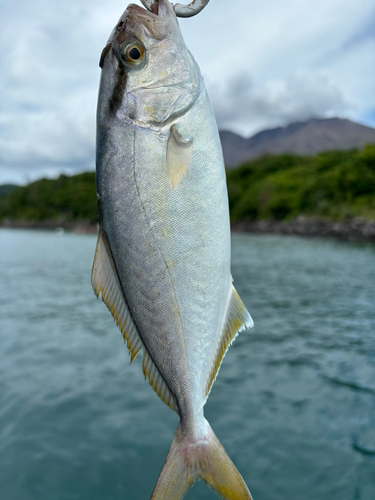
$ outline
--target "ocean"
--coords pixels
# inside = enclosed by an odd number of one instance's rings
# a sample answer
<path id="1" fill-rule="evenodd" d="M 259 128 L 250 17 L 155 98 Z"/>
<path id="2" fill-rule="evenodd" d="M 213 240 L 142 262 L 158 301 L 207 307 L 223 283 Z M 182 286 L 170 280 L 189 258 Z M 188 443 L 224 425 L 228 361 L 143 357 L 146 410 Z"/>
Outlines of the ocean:
<path id="1" fill-rule="evenodd" d="M 206 405 L 205 414 L 216 434 L 246 481 L 255 500 L 375 500 L 375 246 L 371 244 L 268 235 L 232 234 L 232 272 L 236 287 L 254 319 L 255 328 L 241 333 L 228 352 Z M 141 355 L 131 364 L 122 337 L 104 304 L 94 296 L 89 281 L 97 236 L 49 231 L 0 229 L 0 499 L 8 500 L 146 500 L 150 497 L 178 423 L 177 415 L 162 403 L 144 380 L 141 369 Z M 215 500 L 215 494 L 200 481 L 186 495 L 187 500 Z"/>

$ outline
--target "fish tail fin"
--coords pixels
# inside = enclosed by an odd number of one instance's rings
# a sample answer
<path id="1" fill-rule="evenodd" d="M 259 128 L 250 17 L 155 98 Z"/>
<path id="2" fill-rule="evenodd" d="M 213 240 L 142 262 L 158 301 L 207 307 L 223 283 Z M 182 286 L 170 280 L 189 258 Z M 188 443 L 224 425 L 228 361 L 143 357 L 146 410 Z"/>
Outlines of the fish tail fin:
<path id="1" fill-rule="evenodd" d="M 205 437 L 195 442 L 184 435 L 181 422 L 177 428 L 173 441 L 150 500 L 178 500 L 183 499 L 189 488 L 197 481 L 203 479 L 208 486 L 212 488 L 219 497 L 225 500 L 252 500 L 251 495 L 242 477 L 226 453 L 206 420 L 207 431 Z"/>

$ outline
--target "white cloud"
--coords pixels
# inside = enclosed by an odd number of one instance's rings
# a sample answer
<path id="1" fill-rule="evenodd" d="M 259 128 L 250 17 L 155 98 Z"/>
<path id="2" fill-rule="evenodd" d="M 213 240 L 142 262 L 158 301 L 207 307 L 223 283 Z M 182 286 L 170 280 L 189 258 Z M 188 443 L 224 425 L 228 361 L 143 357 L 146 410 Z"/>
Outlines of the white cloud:
<path id="1" fill-rule="evenodd" d="M 298 121 L 304 121 L 311 118 L 322 117 L 343 116 L 352 106 L 343 96 L 339 88 L 322 73 L 298 71 L 282 80 L 268 81 L 262 85 L 253 82 L 249 74 L 245 72 L 239 74 L 221 86 L 214 86 L 211 93 L 213 106 L 215 110 L 219 128 L 234 130 L 241 134 L 254 133 L 267 127 L 281 126 Z"/>
<path id="2" fill-rule="evenodd" d="M 314 116 L 324 117 L 336 115 L 375 124 L 375 106 L 374 27 L 371 21 L 374 11 L 373 0 L 287 0 L 280 2 L 273 0 L 255 3 L 244 0 L 229 2 L 212 0 L 204 11 L 196 17 L 180 22 L 188 46 L 200 65 L 215 108 L 220 125 L 247 134 L 263 129 Z M 107 3 L 97 0 L 70 0 L 58 3 L 42 0 L 18 0 L 14 2 L 2 2 L 0 9 L 2 28 L 0 32 L 1 55 L 0 64 L 0 182 L 29 179 L 39 175 L 93 168 L 94 160 L 96 98 L 100 71 L 98 65 L 100 53 L 114 25 L 126 6 L 118 0 Z"/>

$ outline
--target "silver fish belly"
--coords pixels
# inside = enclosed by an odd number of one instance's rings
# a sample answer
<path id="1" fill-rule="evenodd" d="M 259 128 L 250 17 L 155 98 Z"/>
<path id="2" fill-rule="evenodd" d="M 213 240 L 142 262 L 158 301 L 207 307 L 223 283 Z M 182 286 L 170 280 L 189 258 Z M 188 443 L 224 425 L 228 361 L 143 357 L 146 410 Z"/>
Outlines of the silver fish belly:
<path id="1" fill-rule="evenodd" d="M 130 4 L 113 31 L 101 59 L 102 73 L 98 105 L 97 128 L 97 189 L 100 228 L 91 281 L 96 294 L 101 296 L 117 322 L 128 346 L 132 359 L 142 350 L 144 374 L 160 398 L 178 413 L 180 421 L 167 458 L 152 496 L 154 500 L 181 499 L 194 480 L 203 479 L 224 499 L 251 499 L 250 494 L 242 478 L 224 451 L 203 415 L 203 408 L 227 348 L 241 329 L 252 324 L 251 318 L 233 286 L 230 271 L 230 227 L 225 173 L 216 122 L 199 69 L 184 44 L 173 9 L 167 0 L 159 0 L 157 15 Z"/>

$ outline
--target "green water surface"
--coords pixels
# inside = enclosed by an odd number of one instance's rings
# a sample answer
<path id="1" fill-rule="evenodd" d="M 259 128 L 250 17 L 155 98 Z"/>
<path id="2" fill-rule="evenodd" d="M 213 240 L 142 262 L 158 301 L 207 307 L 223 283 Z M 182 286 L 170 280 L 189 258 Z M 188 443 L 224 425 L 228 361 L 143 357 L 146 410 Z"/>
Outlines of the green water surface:
<path id="1" fill-rule="evenodd" d="M 256 322 L 254 330 L 242 332 L 227 354 L 206 406 L 206 417 L 247 483 L 255 500 L 375 500 L 375 246 L 316 239 L 251 235 L 233 235 L 233 275 L 236 287 Z M 89 282 L 96 236 L 0 229 L 0 499 L 8 500 L 149 500 L 178 422 L 177 416 L 159 400 L 143 378 L 140 358 L 129 367 L 129 357 L 121 336 L 103 303 L 95 299 Z M 187 495 L 187 499 L 206 500 L 218 498 L 202 483 L 197 483 Z"/>

